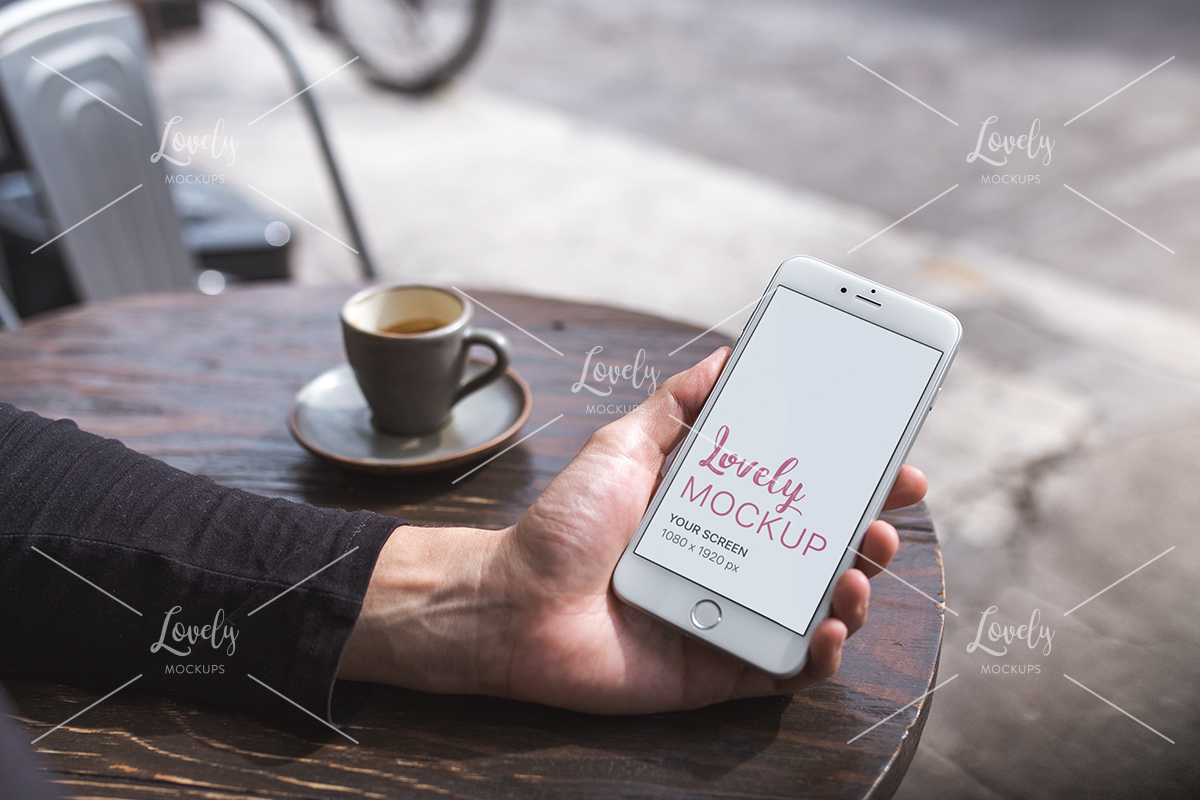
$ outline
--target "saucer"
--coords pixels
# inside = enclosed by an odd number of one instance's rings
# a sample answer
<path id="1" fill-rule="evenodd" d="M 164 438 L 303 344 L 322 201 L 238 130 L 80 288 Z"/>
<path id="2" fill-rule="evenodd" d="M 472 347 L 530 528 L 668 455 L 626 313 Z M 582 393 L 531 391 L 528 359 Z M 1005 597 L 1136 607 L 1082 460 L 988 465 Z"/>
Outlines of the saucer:
<path id="1" fill-rule="evenodd" d="M 532 394 L 524 380 L 511 368 L 500 378 L 468 396 L 454 406 L 449 422 L 439 430 L 421 435 L 402 436 L 379 432 L 371 425 L 371 412 L 349 365 L 345 364 L 324 373 L 306 385 L 297 395 L 288 420 L 292 435 L 305 448 L 316 455 L 353 469 L 392 474 L 425 472 L 457 466 L 481 459 L 500 449 L 513 439 L 528 419 L 532 408 Z M 489 365 L 472 360 L 467 370 L 471 374 L 482 372 Z"/>

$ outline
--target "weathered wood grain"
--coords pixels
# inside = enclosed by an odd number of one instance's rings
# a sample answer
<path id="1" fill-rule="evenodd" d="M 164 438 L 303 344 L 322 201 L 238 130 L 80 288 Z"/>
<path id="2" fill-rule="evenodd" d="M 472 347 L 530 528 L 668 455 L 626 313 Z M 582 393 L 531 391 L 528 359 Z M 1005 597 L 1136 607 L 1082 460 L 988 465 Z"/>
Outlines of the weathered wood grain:
<path id="1" fill-rule="evenodd" d="M 890 797 L 915 750 L 929 707 L 929 697 L 848 746 L 847 741 L 930 688 L 935 677 L 944 619 L 934 604 L 887 575 L 874 579 L 870 620 L 845 648 L 841 672 L 796 697 L 740 701 L 693 712 L 637 717 L 600 718 L 489 698 L 436 696 L 383 688 L 351 728 L 359 746 L 315 727 L 296 729 L 127 689 L 41 742 L 42 757 L 68 793 L 77 797 L 184 798 L 529 797 Z M 664 377 L 689 366 L 727 340 L 711 333 L 673 355 L 669 354 L 699 332 L 688 326 L 628 311 L 492 292 L 470 293 L 560 351 L 562 357 L 480 308 L 476 322 L 504 330 L 514 342 L 514 366 L 533 388 L 536 403 L 523 435 L 563 413 L 562 419 L 456 485 L 457 472 L 405 478 L 363 476 L 323 462 L 301 449 L 287 432 L 286 417 L 293 396 L 309 379 L 343 360 L 336 311 L 352 289 L 269 287 L 236 291 L 223 296 L 143 295 L 42 317 L 19 331 L 0 334 L 0 399 L 46 415 L 73 418 L 85 429 L 120 438 L 133 448 L 235 487 L 324 505 L 372 509 L 423 524 L 506 525 L 514 521 L 596 429 L 616 416 L 588 411 L 595 404 L 630 406 L 647 394 L 623 381 L 606 398 L 575 390 L 587 350 L 603 347 L 593 358 L 621 365 L 633 362 L 638 351 Z M 903 535 L 893 571 L 934 598 L 944 593 L 940 554 L 926 510 L 916 507 L 888 515 Z M 44 731 L 97 698 L 92 693 L 31 679 L 8 683 L 30 731 Z"/>

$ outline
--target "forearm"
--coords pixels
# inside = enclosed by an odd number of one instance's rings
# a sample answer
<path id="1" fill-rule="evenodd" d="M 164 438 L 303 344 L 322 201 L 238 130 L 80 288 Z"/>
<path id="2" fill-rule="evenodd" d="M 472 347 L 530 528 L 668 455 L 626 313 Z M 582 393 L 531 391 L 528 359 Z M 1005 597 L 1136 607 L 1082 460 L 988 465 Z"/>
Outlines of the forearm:
<path id="1" fill-rule="evenodd" d="M 446 693 L 504 694 L 507 688 L 508 632 L 513 614 L 513 598 L 509 596 L 503 554 L 510 532 L 465 528 L 431 528 L 408 526 L 397 530 L 382 548 L 365 595 L 359 620 L 346 646 L 338 678 L 391 684 L 419 690 Z"/>
<path id="2" fill-rule="evenodd" d="M 234 490 L 172 468 L 110 440 L 84 433 L 68 422 L 53 422 L 0 404 L 0 672 L 20 672 L 108 691 L 140 674 L 138 687 L 263 714 L 289 713 L 287 705 L 247 677 L 254 676 L 324 718 L 330 717 L 338 659 L 355 623 L 377 553 L 399 522 L 370 513 L 318 508 Z M 178 624 L 186 631 L 211 626 L 208 638 L 180 641 L 173 637 Z M 280 594 L 345 553 L 350 555 L 286 594 Z M 114 600 L 66 571 L 68 567 L 120 600 Z"/>

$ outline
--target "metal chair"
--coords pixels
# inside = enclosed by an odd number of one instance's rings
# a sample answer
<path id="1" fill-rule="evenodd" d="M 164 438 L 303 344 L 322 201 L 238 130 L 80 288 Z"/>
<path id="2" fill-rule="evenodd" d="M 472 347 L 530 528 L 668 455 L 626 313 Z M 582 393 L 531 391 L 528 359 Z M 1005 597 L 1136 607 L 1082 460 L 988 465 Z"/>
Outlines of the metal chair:
<path id="1" fill-rule="evenodd" d="M 15 143 L 35 174 L 38 192 L 63 248 L 71 278 L 82 300 L 98 300 L 135 292 L 195 288 L 195 265 L 183 242 L 180 219 L 167 184 L 165 164 L 149 157 L 158 150 L 156 113 L 147 85 L 145 32 L 136 8 L 118 0 L 26 0 L 0 9 L 0 88 Z M 375 276 L 310 92 L 299 95 L 318 138 L 352 243 L 357 248 L 364 277 Z M 264 0 L 224 0 L 250 18 L 279 50 L 298 91 L 308 84 L 281 30 L 280 17 Z"/>

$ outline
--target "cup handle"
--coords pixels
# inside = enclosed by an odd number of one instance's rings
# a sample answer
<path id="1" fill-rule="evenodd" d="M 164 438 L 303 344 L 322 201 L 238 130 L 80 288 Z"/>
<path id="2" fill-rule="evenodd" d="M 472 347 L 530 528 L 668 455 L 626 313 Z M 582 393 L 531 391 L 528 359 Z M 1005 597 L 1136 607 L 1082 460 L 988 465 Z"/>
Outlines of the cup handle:
<path id="1" fill-rule="evenodd" d="M 493 330 L 471 328 L 465 333 L 463 339 L 463 348 L 468 350 L 473 345 L 482 345 L 492 350 L 496 357 L 496 361 L 486 372 L 471 379 L 460 386 L 455 395 L 453 402 L 455 403 L 499 378 L 506 372 L 511 360 L 510 344 L 506 336 Z"/>

